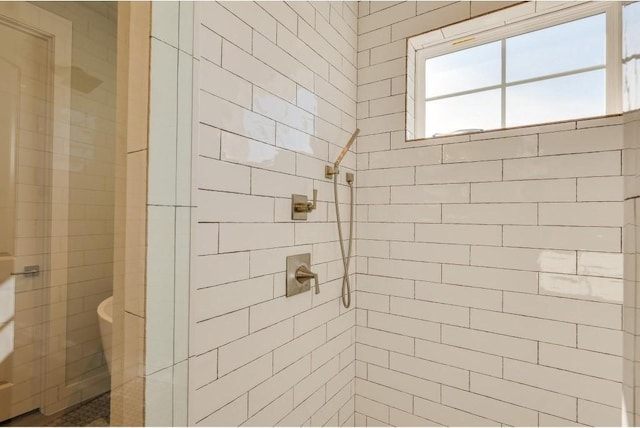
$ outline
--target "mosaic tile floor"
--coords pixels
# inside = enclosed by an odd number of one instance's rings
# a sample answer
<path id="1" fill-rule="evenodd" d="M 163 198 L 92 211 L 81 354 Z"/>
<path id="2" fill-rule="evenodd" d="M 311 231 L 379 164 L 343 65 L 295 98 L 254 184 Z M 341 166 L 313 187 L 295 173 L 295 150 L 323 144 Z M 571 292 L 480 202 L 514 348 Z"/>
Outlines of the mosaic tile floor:
<path id="1" fill-rule="evenodd" d="M 110 392 L 106 393 L 79 405 L 74 406 L 68 411 L 48 416 L 43 415 L 37 410 L 0 423 L 0 427 L 6 426 L 13 427 L 23 427 L 27 426 L 32 427 L 46 426 L 63 427 L 67 426 L 82 427 L 106 427 L 110 426 Z"/>

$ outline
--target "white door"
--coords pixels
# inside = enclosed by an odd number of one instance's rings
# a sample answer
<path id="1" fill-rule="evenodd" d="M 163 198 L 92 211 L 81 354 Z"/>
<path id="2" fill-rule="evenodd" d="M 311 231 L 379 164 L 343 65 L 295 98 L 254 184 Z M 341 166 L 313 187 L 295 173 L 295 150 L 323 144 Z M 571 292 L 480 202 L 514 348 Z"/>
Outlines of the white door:
<path id="1" fill-rule="evenodd" d="M 49 105 L 51 72 L 48 41 L 0 15 L 0 421 L 25 413 L 40 406 L 42 347 L 41 340 L 44 316 L 43 309 L 47 298 L 43 273 L 36 272 L 44 269 L 46 246 L 46 201 L 45 188 L 47 155 L 45 150 L 50 132 L 50 112 Z"/>

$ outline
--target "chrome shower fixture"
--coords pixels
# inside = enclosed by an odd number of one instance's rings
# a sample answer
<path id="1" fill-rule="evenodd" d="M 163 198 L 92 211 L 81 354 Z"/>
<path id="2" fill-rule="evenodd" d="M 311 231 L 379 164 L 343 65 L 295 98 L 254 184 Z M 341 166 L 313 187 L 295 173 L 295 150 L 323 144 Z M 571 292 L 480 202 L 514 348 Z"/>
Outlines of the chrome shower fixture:
<path id="1" fill-rule="evenodd" d="M 338 156 L 333 166 L 329 165 L 325 165 L 325 178 L 329 179 L 333 176 L 339 173 L 339 169 L 338 168 L 344 157 L 348 151 L 351 146 L 354 142 L 360 131 L 357 127 L 348 142 L 344 147 Z"/>

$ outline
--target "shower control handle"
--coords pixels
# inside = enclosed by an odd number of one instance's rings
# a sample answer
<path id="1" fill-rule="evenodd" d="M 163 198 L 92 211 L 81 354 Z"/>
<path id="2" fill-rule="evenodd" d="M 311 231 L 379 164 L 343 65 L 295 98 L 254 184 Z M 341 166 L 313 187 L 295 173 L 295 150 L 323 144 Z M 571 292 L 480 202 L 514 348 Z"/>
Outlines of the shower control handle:
<path id="1" fill-rule="evenodd" d="M 296 271 L 295 276 L 298 281 L 302 283 L 303 282 L 310 279 L 314 279 L 315 283 L 315 295 L 320 293 L 319 287 L 318 274 L 313 272 L 307 267 L 305 265 L 301 265 Z"/>
<path id="2" fill-rule="evenodd" d="M 317 189 L 313 189 L 313 199 L 310 203 L 306 195 L 292 194 L 292 220 L 307 220 L 307 213 L 311 212 L 317 208 Z"/>

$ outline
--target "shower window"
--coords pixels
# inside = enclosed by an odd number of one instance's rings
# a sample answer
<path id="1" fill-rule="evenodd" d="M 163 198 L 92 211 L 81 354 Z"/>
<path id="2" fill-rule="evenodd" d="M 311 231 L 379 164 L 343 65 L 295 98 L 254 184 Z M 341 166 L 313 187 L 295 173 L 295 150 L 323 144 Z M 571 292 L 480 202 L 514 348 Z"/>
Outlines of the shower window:
<path id="1" fill-rule="evenodd" d="M 427 137 L 454 133 L 504 128 L 611 114 L 621 112 L 621 56 L 619 23 L 620 7 L 619 2 L 574 7 L 501 26 L 487 31 L 446 38 L 447 29 L 439 30 L 446 39 L 416 50 L 415 71 L 415 135 Z"/>

